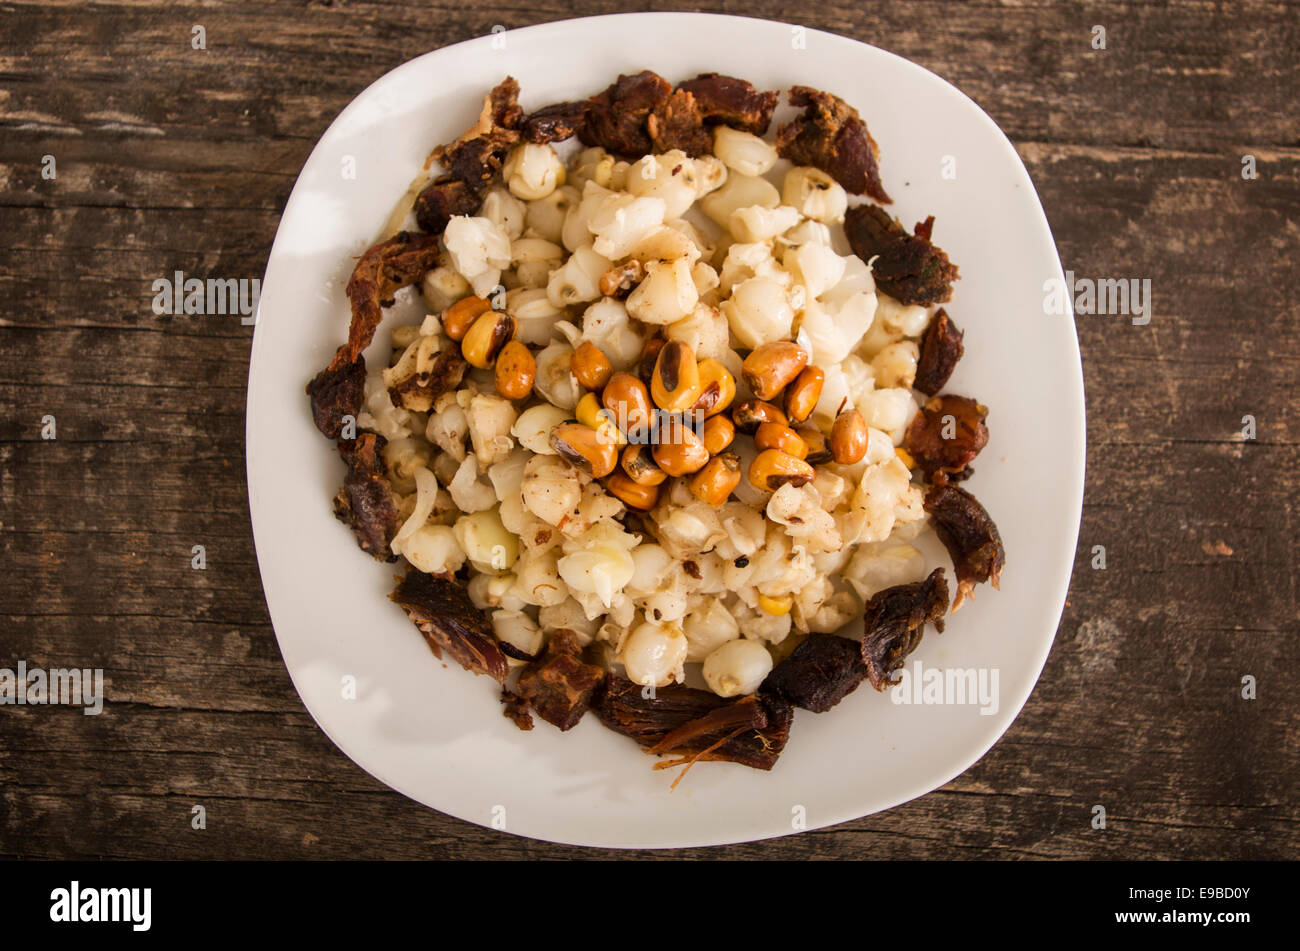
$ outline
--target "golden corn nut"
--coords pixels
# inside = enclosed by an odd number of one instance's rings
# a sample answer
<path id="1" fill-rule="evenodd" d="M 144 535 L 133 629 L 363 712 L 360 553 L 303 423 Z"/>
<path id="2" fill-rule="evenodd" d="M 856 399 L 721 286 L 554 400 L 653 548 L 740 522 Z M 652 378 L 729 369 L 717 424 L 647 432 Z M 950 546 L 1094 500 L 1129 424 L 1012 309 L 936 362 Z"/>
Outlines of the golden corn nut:
<path id="1" fill-rule="evenodd" d="M 710 459 L 706 465 L 689 480 L 689 489 L 696 498 L 714 507 L 722 506 L 741 481 L 741 461 L 735 453 L 725 452 Z"/>
<path id="2" fill-rule="evenodd" d="M 613 472 L 619 458 L 618 447 L 599 431 L 577 422 L 560 424 L 552 430 L 548 441 L 556 453 L 580 470 L 595 478 L 602 478 Z"/>
<path id="3" fill-rule="evenodd" d="M 620 430 L 630 437 L 632 433 L 650 425 L 653 409 L 647 387 L 641 380 L 631 374 L 619 372 L 611 375 L 601 394 L 601 400 L 604 406 L 612 415 L 614 421 Z"/>
<path id="4" fill-rule="evenodd" d="M 648 511 L 656 505 L 659 497 L 660 489 L 658 485 L 648 485 L 637 483 L 621 470 L 617 470 L 610 475 L 606 485 L 608 491 L 630 508 L 642 511 Z"/>
<path id="5" fill-rule="evenodd" d="M 748 473 L 751 484 L 763 490 L 774 491 L 787 483 L 799 487 L 812 481 L 815 476 L 814 468 L 806 462 L 777 449 L 767 449 L 762 451 L 754 458 Z"/>
<path id="6" fill-rule="evenodd" d="M 857 409 L 851 409 L 840 413 L 833 424 L 829 442 L 830 449 L 835 462 L 848 465 L 858 462 L 866 455 L 869 435 L 865 419 Z"/>
<path id="7" fill-rule="evenodd" d="M 788 425 L 788 419 L 783 411 L 773 404 L 765 401 L 757 400 L 747 400 L 738 404 L 733 408 L 731 416 L 737 430 L 743 433 L 752 435 L 761 424 L 768 422 L 778 423 L 783 426 Z"/>
<path id="8" fill-rule="evenodd" d="M 757 397 L 762 400 L 774 400 L 786 385 L 794 380 L 808 364 L 809 357 L 806 351 L 797 344 L 790 341 L 777 341 L 761 345 L 750 353 L 742 362 L 742 374 L 746 382 Z"/>
<path id="9" fill-rule="evenodd" d="M 708 417 L 701 429 L 701 438 L 707 451 L 712 455 L 716 455 L 726 449 L 733 442 L 735 435 L 735 426 L 729 418 L 723 415 Z"/>
<path id="10" fill-rule="evenodd" d="M 813 466 L 830 462 L 833 458 L 827 438 L 821 431 L 811 427 L 795 429 L 797 433 L 808 447 L 808 453 L 804 460 Z"/>
<path id="11" fill-rule="evenodd" d="M 582 424 L 601 433 L 606 439 L 612 442 L 617 446 L 624 446 L 627 441 L 623 434 L 614 423 L 607 412 L 602 409 L 599 399 L 594 393 L 587 393 L 579 401 L 575 409 L 575 417 Z"/>
<path id="12" fill-rule="evenodd" d="M 604 388 L 613 372 L 612 365 L 604 353 L 596 346 L 589 341 L 585 341 L 577 347 L 571 358 L 571 371 L 581 385 L 589 390 L 598 391 Z"/>
<path id="13" fill-rule="evenodd" d="M 698 362 L 698 371 L 701 393 L 691 410 L 701 412 L 707 417 L 712 417 L 726 410 L 733 403 L 736 393 L 736 383 L 731 373 L 716 359 L 709 358 Z"/>
<path id="14" fill-rule="evenodd" d="M 515 319 L 504 312 L 488 310 L 478 316 L 465 334 L 461 344 L 463 356 L 470 365 L 480 369 L 491 367 L 505 346 L 513 337 L 515 329 Z"/>
<path id="15" fill-rule="evenodd" d="M 685 476 L 700 471 L 710 460 L 709 454 L 699 436 L 678 417 L 669 417 L 660 427 L 660 438 L 652 452 L 655 463 L 669 476 Z"/>
<path id="16" fill-rule="evenodd" d="M 444 332 L 453 340 L 461 341 L 474 322 L 484 313 L 492 309 L 489 300 L 475 296 L 469 296 L 453 304 L 442 313 L 441 320 Z"/>
<path id="17" fill-rule="evenodd" d="M 808 454 L 808 446 L 794 430 L 778 423 L 763 423 L 758 427 L 753 436 L 755 445 L 759 450 L 776 449 L 786 453 L 800 460 L 805 460 Z"/>
<path id="18" fill-rule="evenodd" d="M 786 388 L 785 399 L 785 412 L 791 422 L 802 423 L 808 419 L 820 398 L 825 380 L 825 373 L 821 368 L 807 365 Z"/>
<path id="19" fill-rule="evenodd" d="M 650 391 L 652 399 L 657 406 L 669 412 L 683 412 L 691 408 L 701 395 L 701 387 L 698 364 L 691 346 L 679 341 L 669 341 L 659 351 L 651 378 Z"/>
<path id="20" fill-rule="evenodd" d="M 502 396 L 512 400 L 520 400 L 525 398 L 531 393 L 536 377 L 536 364 L 534 356 L 524 343 L 512 340 L 503 347 L 497 359 L 494 376 L 497 392 Z"/>
<path id="21" fill-rule="evenodd" d="M 666 342 L 663 338 L 654 337 L 647 340 L 644 345 L 637 366 L 637 376 L 648 386 L 651 381 L 654 368 L 656 364 L 658 355 Z"/>
<path id="22" fill-rule="evenodd" d="M 623 450 L 621 461 L 624 472 L 634 482 L 643 486 L 657 486 L 666 480 L 667 476 L 654 460 L 651 446 L 644 444 L 629 445 Z"/>

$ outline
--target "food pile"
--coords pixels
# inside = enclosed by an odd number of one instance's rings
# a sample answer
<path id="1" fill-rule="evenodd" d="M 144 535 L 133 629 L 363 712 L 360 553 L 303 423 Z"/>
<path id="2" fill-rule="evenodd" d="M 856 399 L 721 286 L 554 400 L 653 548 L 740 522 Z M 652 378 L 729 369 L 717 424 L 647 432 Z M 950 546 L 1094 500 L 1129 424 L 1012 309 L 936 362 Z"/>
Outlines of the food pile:
<path id="1" fill-rule="evenodd" d="M 827 92 L 795 86 L 788 101 L 800 111 L 765 140 L 779 96 L 712 73 L 674 86 L 648 70 L 619 80 L 597 96 L 524 113 L 513 78 L 492 89 L 474 126 L 429 157 L 440 166 L 407 194 L 419 231 L 396 231 L 361 255 L 347 288 L 353 318 L 348 341 L 307 387 L 317 427 L 337 443 L 348 469 L 334 509 L 371 556 L 410 565 L 393 595 L 435 651 L 500 683 L 507 716 L 528 730 L 535 715 L 567 731 L 591 708 L 603 723 L 667 758 L 660 767 L 718 758 L 769 770 L 786 743 L 794 706 L 822 713 L 865 680 L 882 691 L 931 623 L 941 632 L 951 599 L 943 567 L 929 570 L 911 541 L 932 525 L 955 562 L 954 611 L 980 581 L 997 583 L 1005 557 L 997 530 L 984 508 L 961 485 L 988 436 L 985 407 L 969 397 L 941 393 L 963 351 L 962 335 L 944 309 L 959 271 L 931 240 L 933 217 L 908 231 L 876 203 L 849 204 L 851 193 L 886 203 L 875 144 L 855 109 Z M 390 365 L 368 374 L 363 354 L 399 288 L 418 284 L 430 314 L 419 324 L 394 328 Z M 865 618 L 860 638 L 835 633 Z"/>

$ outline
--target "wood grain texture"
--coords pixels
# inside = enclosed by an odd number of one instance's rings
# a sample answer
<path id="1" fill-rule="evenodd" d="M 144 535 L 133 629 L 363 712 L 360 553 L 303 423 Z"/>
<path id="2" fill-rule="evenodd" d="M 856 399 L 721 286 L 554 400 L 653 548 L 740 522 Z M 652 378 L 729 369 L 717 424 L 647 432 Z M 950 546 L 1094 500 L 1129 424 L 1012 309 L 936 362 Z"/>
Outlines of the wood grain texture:
<path id="1" fill-rule="evenodd" d="M 98 718 L 60 707 L 5 707 L 0 714 L 0 857 L 566 857 L 601 853 L 504 836 L 430 811 L 385 788 L 343 757 L 306 714 L 289 680 L 267 619 L 249 527 L 243 468 L 243 413 L 250 331 L 233 318 L 155 318 L 150 282 L 179 268 L 192 275 L 259 277 L 295 175 L 326 125 L 368 82 L 417 53 L 492 30 L 623 9 L 618 3 L 277 2 L 179 6 L 155 0 L 0 4 L 0 566 L 0 665 L 103 666 L 108 704 Z M 1115 317 L 1079 317 L 1088 403 L 1088 475 L 1075 577 L 1053 651 L 1024 712 L 987 757 L 942 789 L 897 809 L 831 829 L 724 849 L 652 854 L 762 858 L 1296 858 L 1300 850 L 1295 788 L 1300 762 L 1294 502 L 1300 489 L 1300 414 L 1292 393 L 1300 356 L 1293 286 L 1300 241 L 1300 22 L 1294 3 L 835 2 L 802 8 L 797 22 L 883 45 L 947 77 L 987 110 L 1016 144 L 1040 192 L 1066 267 L 1081 275 L 1151 278 L 1156 317 L 1144 328 Z M 701 3 L 695 8 L 790 19 L 788 3 Z M 1259 700 L 1240 699 L 1242 675 L 1258 677 Z M 207 546 L 207 570 L 190 569 L 193 544 Z M 1242 180 L 1241 156 L 1255 155 L 1260 178 Z M 190 49 L 192 25 L 205 26 L 208 50 Z M 1106 805 L 1108 828 L 1091 829 L 1092 805 Z M 1092 50 L 1090 28 L 1105 25 L 1108 49 Z M 1107 569 L 1090 567 L 1092 545 L 1106 546 Z M 40 438 L 45 414 L 57 417 L 58 439 Z M 57 180 L 40 177 L 45 154 L 57 156 Z M 193 805 L 206 807 L 207 829 L 190 829 Z M 1245 414 L 1258 419 L 1257 439 L 1240 438 Z"/>

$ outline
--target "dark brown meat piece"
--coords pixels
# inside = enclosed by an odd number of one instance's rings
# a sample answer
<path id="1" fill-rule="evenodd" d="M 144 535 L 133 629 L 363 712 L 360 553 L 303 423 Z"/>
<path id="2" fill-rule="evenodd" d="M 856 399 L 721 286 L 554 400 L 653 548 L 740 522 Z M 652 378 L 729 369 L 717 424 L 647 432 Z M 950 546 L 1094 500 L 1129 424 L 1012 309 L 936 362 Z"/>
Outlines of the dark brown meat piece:
<path id="1" fill-rule="evenodd" d="M 544 720 L 565 732 L 576 725 L 588 709 L 593 693 L 607 675 L 602 668 L 583 662 L 580 657 L 580 647 L 575 632 L 561 628 L 553 633 L 544 658 L 529 664 L 522 670 L 514 689 L 515 696 Z"/>
<path id="2" fill-rule="evenodd" d="M 774 110 L 780 98 L 776 91 L 758 91 L 747 81 L 714 73 L 706 73 L 678 85 L 678 90 L 692 94 L 699 111 L 707 124 L 723 124 L 760 136 L 766 133 Z"/>
<path id="3" fill-rule="evenodd" d="M 480 207 L 483 195 L 481 189 L 451 175 L 444 175 L 436 179 L 417 196 L 413 207 L 419 227 L 430 234 L 441 234 L 453 216 L 473 215 Z"/>
<path id="4" fill-rule="evenodd" d="M 579 130 L 580 141 L 589 146 L 600 146 L 610 152 L 625 158 L 637 158 L 651 151 L 653 143 L 646 129 L 646 120 L 653 111 L 666 103 L 672 92 L 670 84 L 652 71 L 646 70 L 634 75 L 622 75 L 608 88 L 590 99 L 585 123 Z"/>
<path id="5" fill-rule="evenodd" d="M 927 306 L 950 301 L 953 281 L 959 278 L 958 268 L 950 262 L 946 254 L 930 241 L 933 216 L 917 225 L 913 235 L 908 235 L 899 221 L 877 206 L 864 204 L 849 208 L 845 220 L 845 232 L 854 253 L 865 262 L 872 262 L 872 272 L 878 288 L 901 303 Z"/>
<path id="6" fill-rule="evenodd" d="M 688 92 L 678 89 L 662 104 L 655 109 L 646 119 L 646 130 L 656 151 L 661 152 L 679 149 L 692 156 L 699 156 L 712 152 L 713 136 L 704 124 L 704 118 L 693 96 Z"/>
<path id="7" fill-rule="evenodd" d="M 922 338 L 914 388 L 930 396 L 936 395 L 946 384 L 964 351 L 963 335 L 941 307 L 932 317 Z"/>
<path id="8" fill-rule="evenodd" d="M 1005 552 L 997 527 L 983 506 L 968 492 L 956 486 L 934 486 L 927 492 L 923 503 L 938 536 L 953 559 L 957 582 L 957 590 L 952 609 L 956 612 L 967 596 L 973 596 L 974 584 L 990 581 L 996 590 L 1005 562 Z"/>
<path id="9" fill-rule="evenodd" d="M 727 699 L 705 691 L 678 685 L 657 688 L 651 697 L 642 696 L 647 689 L 615 674 L 608 676 L 592 703 L 592 709 L 606 726 L 633 739 L 655 752 L 677 754 L 693 759 L 729 761 L 760 769 L 771 769 L 787 742 L 794 710 L 780 697 L 761 695 Z"/>
<path id="10" fill-rule="evenodd" d="M 334 501 L 334 514 L 352 529 L 362 550 L 382 561 L 395 561 L 396 557 L 389 547 L 399 525 L 399 515 L 382 454 L 386 440 L 378 434 L 363 431 L 353 443 L 339 442 L 339 448 L 348 466 L 347 476 Z"/>
<path id="11" fill-rule="evenodd" d="M 355 362 L 370 343 L 382 317 L 382 307 L 392 304 L 396 291 L 420 280 L 426 272 L 437 265 L 438 251 L 438 236 L 400 232 L 395 236 L 368 249 L 358 261 L 346 287 L 346 294 L 351 305 L 352 315 L 348 341 L 336 354 L 330 366 L 334 369 Z"/>
<path id="12" fill-rule="evenodd" d="M 861 658 L 866 665 L 868 677 L 873 687 L 879 691 L 896 682 L 891 679 L 907 657 L 920 644 L 926 623 L 932 623 L 940 633 L 944 628 L 943 617 L 948 608 L 949 594 L 943 568 L 936 568 L 925 580 L 891 587 L 877 593 L 869 601 L 864 611 L 864 633 L 861 644 Z"/>
<path id="13" fill-rule="evenodd" d="M 798 165 L 813 166 L 827 173 L 851 193 L 868 196 L 879 202 L 888 203 L 892 200 L 883 188 L 878 165 L 878 148 L 856 109 L 834 95 L 804 86 L 793 86 L 789 95 L 789 104 L 805 109 L 802 115 L 778 128 L 776 142 L 778 153 Z"/>
<path id="14" fill-rule="evenodd" d="M 351 416 L 355 420 L 363 403 L 366 369 L 364 358 L 358 356 L 356 361 L 335 367 L 331 364 L 308 383 L 306 390 L 309 396 L 314 420 L 318 430 L 331 439 L 339 439 L 342 434 L 345 416 Z"/>
<path id="15" fill-rule="evenodd" d="M 443 651 L 465 668 L 477 674 L 486 674 L 499 683 L 504 683 L 508 670 L 507 661 L 494 635 L 486 613 L 475 607 L 463 587 L 449 578 L 430 575 L 411 568 L 391 596 L 405 611 L 424 636 L 435 656 L 441 660 Z"/>
<path id="16" fill-rule="evenodd" d="M 484 101 L 478 121 L 451 143 L 434 149 L 433 156 L 446 170 L 450 177 L 466 182 L 471 189 L 481 193 L 502 167 L 511 148 L 521 140 L 519 128 L 525 116 L 517 101 L 519 85 L 512 77 L 507 77 L 491 91 Z"/>
<path id="17" fill-rule="evenodd" d="M 954 395 L 944 395 L 929 399 L 909 425 L 904 435 L 904 447 L 922 469 L 926 479 L 933 484 L 941 485 L 961 478 L 969 465 L 988 442 L 989 434 L 985 421 L 988 409 L 971 398 Z"/>
<path id="18" fill-rule="evenodd" d="M 817 634 L 809 637 L 797 646 L 791 654 L 774 667 L 763 683 L 760 692 L 774 694 L 794 705 L 818 713 L 828 711 L 855 689 L 868 675 L 868 668 L 862 659 L 860 643 L 834 634 Z"/>
<path id="19" fill-rule="evenodd" d="M 459 386 L 468 367 L 459 344 L 449 340 L 433 358 L 428 371 L 424 373 L 417 373 L 390 387 L 390 395 L 395 405 L 418 412 L 429 412 L 439 396 Z"/>
<path id="20" fill-rule="evenodd" d="M 590 105 L 588 101 L 554 103 L 528 115 L 521 124 L 521 131 L 524 140 L 531 143 L 542 144 L 568 139 L 579 132 L 583 125 Z"/>

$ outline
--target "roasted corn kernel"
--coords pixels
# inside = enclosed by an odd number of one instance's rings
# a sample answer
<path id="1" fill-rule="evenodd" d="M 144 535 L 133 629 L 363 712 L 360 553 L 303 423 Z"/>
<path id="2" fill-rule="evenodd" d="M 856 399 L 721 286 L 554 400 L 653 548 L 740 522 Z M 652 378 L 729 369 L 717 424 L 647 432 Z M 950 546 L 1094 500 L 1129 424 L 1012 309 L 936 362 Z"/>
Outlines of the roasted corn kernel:
<path id="1" fill-rule="evenodd" d="M 783 411 L 773 404 L 759 400 L 747 400 L 738 404 L 733 408 L 731 416 L 737 430 L 743 433 L 752 435 L 760 424 L 767 422 L 773 422 L 788 426 L 788 419 Z"/>
<path id="2" fill-rule="evenodd" d="M 712 417 L 726 410 L 732 403 L 736 394 L 736 383 L 731 373 L 716 359 L 709 358 L 698 362 L 698 371 L 701 393 L 692 408 L 695 412 L 703 412 L 706 417 Z"/>
<path id="3" fill-rule="evenodd" d="M 492 308 L 488 300 L 475 296 L 468 296 L 454 303 L 442 313 L 441 320 L 444 331 L 452 340 L 461 341 L 478 317 Z"/>
<path id="4" fill-rule="evenodd" d="M 788 483 L 798 487 L 811 482 L 815 476 L 813 467 L 806 462 L 777 449 L 767 449 L 760 452 L 752 462 L 749 471 L 749 481 L 755 486 L 764 490 L 773 491 Z"/>
<path id="5" fill-rule="evenodd" d="M 741 477 L 741 461 L 735 453 L 726 452 L 712 458 L 689 480 L 689 489 L 696 498 L 714 507 L 721 506 L 739 484 Z"/>
<path id="6" fill-rule="evenodd" d="M 805 460 L 808 454 L 808 446 L 794 430 L 778 423 L 762 423 L 754 433 L 754 444 L 760 450 L 777 449 L 800 460 Z"/>
<path id="7" fill-rule="evenodd" d="M 742 362 L 742 374 L 746 382 L 757 397 L 763 400 L 773 400 L 786 385 L 793 381 L 807 365 L 809 358 L 807 352 L 797 344 L 789 341 L 777 341 L 756 347 Z"/>
<path id="8" fill-rule="evenodd" d="M 677 416 L 672 416 L 660 424 L 659 439 L 653 450 L 653 458 L 660 468 L 669 476 L 685 476 L 699 471 L 709 462 L 710 456 L 699 436 Z"/>
<path id="9" fill-rule="evenodd" d="M 621 470 L 616 470 L 610 476 L 606 484 L 607 490 L 630 508 L 642 511 L 648 511 L 656 505 L 659 497 L 660 489 L 658 485 L 647 485 L 638 483 Z"/>
<path id="10" fill-rule="evenodd" d="M 604 388 L 613 372 L 611 363 L 602 351 L 589 341 L 584 341 L 575 350 L 571 359 L 571 370 L 580 384 L 590 390 L 598 391 Z"/>
<path id="11" fill-rule="evenodd" d="M 662 338 L 654 337 L 647 340 L 644 345 L 637 366 L 637 376 L 649 387 L 659 352 L 667 342 Z"/>
<path id="12" fill-rule="evenodd" d="M 599 431 L 575 422 L 558 425 L 550 434 L 549 443 L 556 453 L 580 470 L 595 478 L 602 478 L 610 474 L 618 463 L 618 447 Z"/>
<path id="13" fill-rule="evenodd" d="M 637 432 L 644 430 L 651 422 L 653 410 L 648 389 L 642 381 L 630 374 L 620 372 L 612 375 L 601 393 L 602 404 L 612 415 L 613 420 L 623 433 L 630 438 Z"/>
<path id="14" fill-rule="evenodd" d="M 654 460 L 651 446 L 644 444 L 626 446 L 623 451 L 621 459 L 623 470 L 631 480 L 642 486 L 656 486 L 664 482 L 667 476 Z"/>
<path id="15" fill-rule="evenodd" d="M 829 447 L 827 437 L 821 431 L 811 427 L 806 427 L 795 430 L 808 447 L 808 453 L 804 460 L 811 465 L 819 465 L 832 461 L 833 457 Z"/>
<path id="16" fill-rule="evenodd" d="M 723 415 L 708 417 L 701 430 L 701 438 L 707 451 L 712 455 L 716 455 L 726 449 L 734 441 L 735 431 L 735 426 L 729 418 Z"/>
<path id="17" fill-rule="evenodd" d="M 489 310 L 480 314 L 465 334 L 461 343 L 463 356 L 470 365 L 480 369 L 491 367 L 500 353 L 513 336 L 515 329 L 515 319 L 506 313 Z"/>
<path id="18" fill-rule="evenodd" d="M 531 393 L 536 376 L 536 362 L 530 350 L 521 342 L 512 340 L 503 347 L 496 361 L 495 374 L 495 383 L 497 391 L 500 395 L 512 400 L 520 400 L 525 398 Z"/>
<path id="19" fill-rule="evenodd" d="M 791 422 L 802 423 L 811 415 L 821 395 L 826 375 L 823 370 L 814 366 L 806 366 L 786 389 L 785 398 L 785 411 Z"/>
<path id="20" fill-rule="evenodd" d="M 654 403 L 665 411 L 676 413 L 690 409 L 702 394 L 698 366 L 692 347 L 679 341 L 673 340 L 666 343 L 659 351 L 651 379 L 650 390 Z"/>
<path id="21" fill-rule="evenodd" d="M 618 446 L 626 445 L 627 440 L 611 419 L 611 414 L 602 409 L 600 402 L 596 394 L 589 392 L 580 399 L 575 409 L 575 416 L 579 422 L 588 427 L 599 432 L 604 438 Z"/>
<path id="22" fill-rule="evenodd" d="M 840 413 L 836 418 L 832 427 L 829 444 L 834 459 L 837 463 L 849 465 L 858 462 L 866 455 L 869 437 L 868 428 L 864 418 L 858 410 L 851 409 Z"/>

